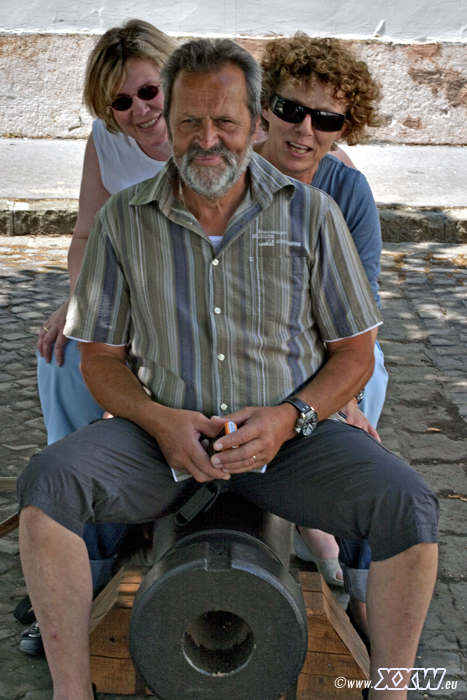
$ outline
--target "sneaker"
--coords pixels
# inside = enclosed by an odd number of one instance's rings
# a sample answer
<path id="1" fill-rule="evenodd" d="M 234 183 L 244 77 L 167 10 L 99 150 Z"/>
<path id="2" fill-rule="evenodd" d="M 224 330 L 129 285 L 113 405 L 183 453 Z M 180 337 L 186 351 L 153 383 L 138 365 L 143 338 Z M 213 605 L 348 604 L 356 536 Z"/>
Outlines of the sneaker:
<path id="1" fill-rule="evenodd" d="M 24 653 L 35 656 L 44 656 L 45 654 L 40 630 L 36 621 L 30 628 L 22 632 L 19 647 Z"/>

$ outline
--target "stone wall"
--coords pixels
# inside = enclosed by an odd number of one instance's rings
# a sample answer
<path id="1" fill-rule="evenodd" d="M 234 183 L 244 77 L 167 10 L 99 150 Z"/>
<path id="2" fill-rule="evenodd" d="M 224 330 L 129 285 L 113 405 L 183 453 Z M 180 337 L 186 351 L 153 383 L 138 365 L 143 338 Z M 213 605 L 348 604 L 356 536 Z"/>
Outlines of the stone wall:
<path id="1" fill-rule="evenodd" d="M 345 40 L 368 64 L 382 86 L 384 95 L 381 107 L 386 124 L 373 135 L 373 140 L 387 143 L 467 145 L 467 45 L 462 43 L 425 43 L 397 44 L 375 40 L 357 41 Z M 83 78 L 87 56 L 97 40 L 95 36 L 80 34 L 0 34 L 0 137 L 52 138 L 86 138 L 90 129 L 91 120 L 81 101 Z M 259 58 L 266 39 L 242 37 L 236 40 Z"/>

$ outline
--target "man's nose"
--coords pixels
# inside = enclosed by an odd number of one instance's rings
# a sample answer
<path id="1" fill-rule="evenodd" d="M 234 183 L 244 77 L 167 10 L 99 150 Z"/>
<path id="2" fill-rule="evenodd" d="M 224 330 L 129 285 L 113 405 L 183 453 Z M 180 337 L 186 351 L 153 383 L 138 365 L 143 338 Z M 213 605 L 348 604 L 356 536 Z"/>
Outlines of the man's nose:
<path id="1" fill-rule="evenodd" d="M 219 143 L 219 140 L 216 127 L 209 119 L 201 124 L 199 135 L 197 140 L 199 145 L 205 150 L 207 150 Z"/>

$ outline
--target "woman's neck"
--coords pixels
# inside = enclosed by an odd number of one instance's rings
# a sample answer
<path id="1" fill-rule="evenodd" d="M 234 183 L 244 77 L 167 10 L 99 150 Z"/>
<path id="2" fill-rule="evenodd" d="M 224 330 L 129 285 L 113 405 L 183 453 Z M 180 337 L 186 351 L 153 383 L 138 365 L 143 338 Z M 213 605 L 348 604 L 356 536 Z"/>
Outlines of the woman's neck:
<path id="1" fill-rule="evenodd" d="M 162 144 L 154 147 L 142 144 L 137 141 L 139 148 L 149 157 L 155 160 L 166 162 L 171 155 L 171 149 L 170 145 L 168 141 L 166 141 Z"/>

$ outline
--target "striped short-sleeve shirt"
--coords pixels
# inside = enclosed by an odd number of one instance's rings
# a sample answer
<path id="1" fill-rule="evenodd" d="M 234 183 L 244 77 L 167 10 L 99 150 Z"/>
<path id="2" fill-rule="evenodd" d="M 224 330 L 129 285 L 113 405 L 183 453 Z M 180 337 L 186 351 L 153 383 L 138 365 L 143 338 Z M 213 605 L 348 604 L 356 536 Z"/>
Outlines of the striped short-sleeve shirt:
<path id="1" fill-rule="evenodd" d="M 249 195 L 230 221 L 217 251 L 196 220 L 173 195 L 174 166 L 171 160 L 157 176 L 112 196 L 97 216 L 87 244 L 85 257 L 67 318 L 65 334 L 81 340 L 128 346 L 129 365 L 153 399 L 167 406 L 199 411 L 207 415 L 228 413 L 250 405 L 275 406 L 307 383 L 326 361 L 325 342 L 353 336 L 381 324 L 381 318 L 355 248 L 339 208 L 327 194 L 285 176 L 258 155 L 253 155 L 249 168 Z"/>

